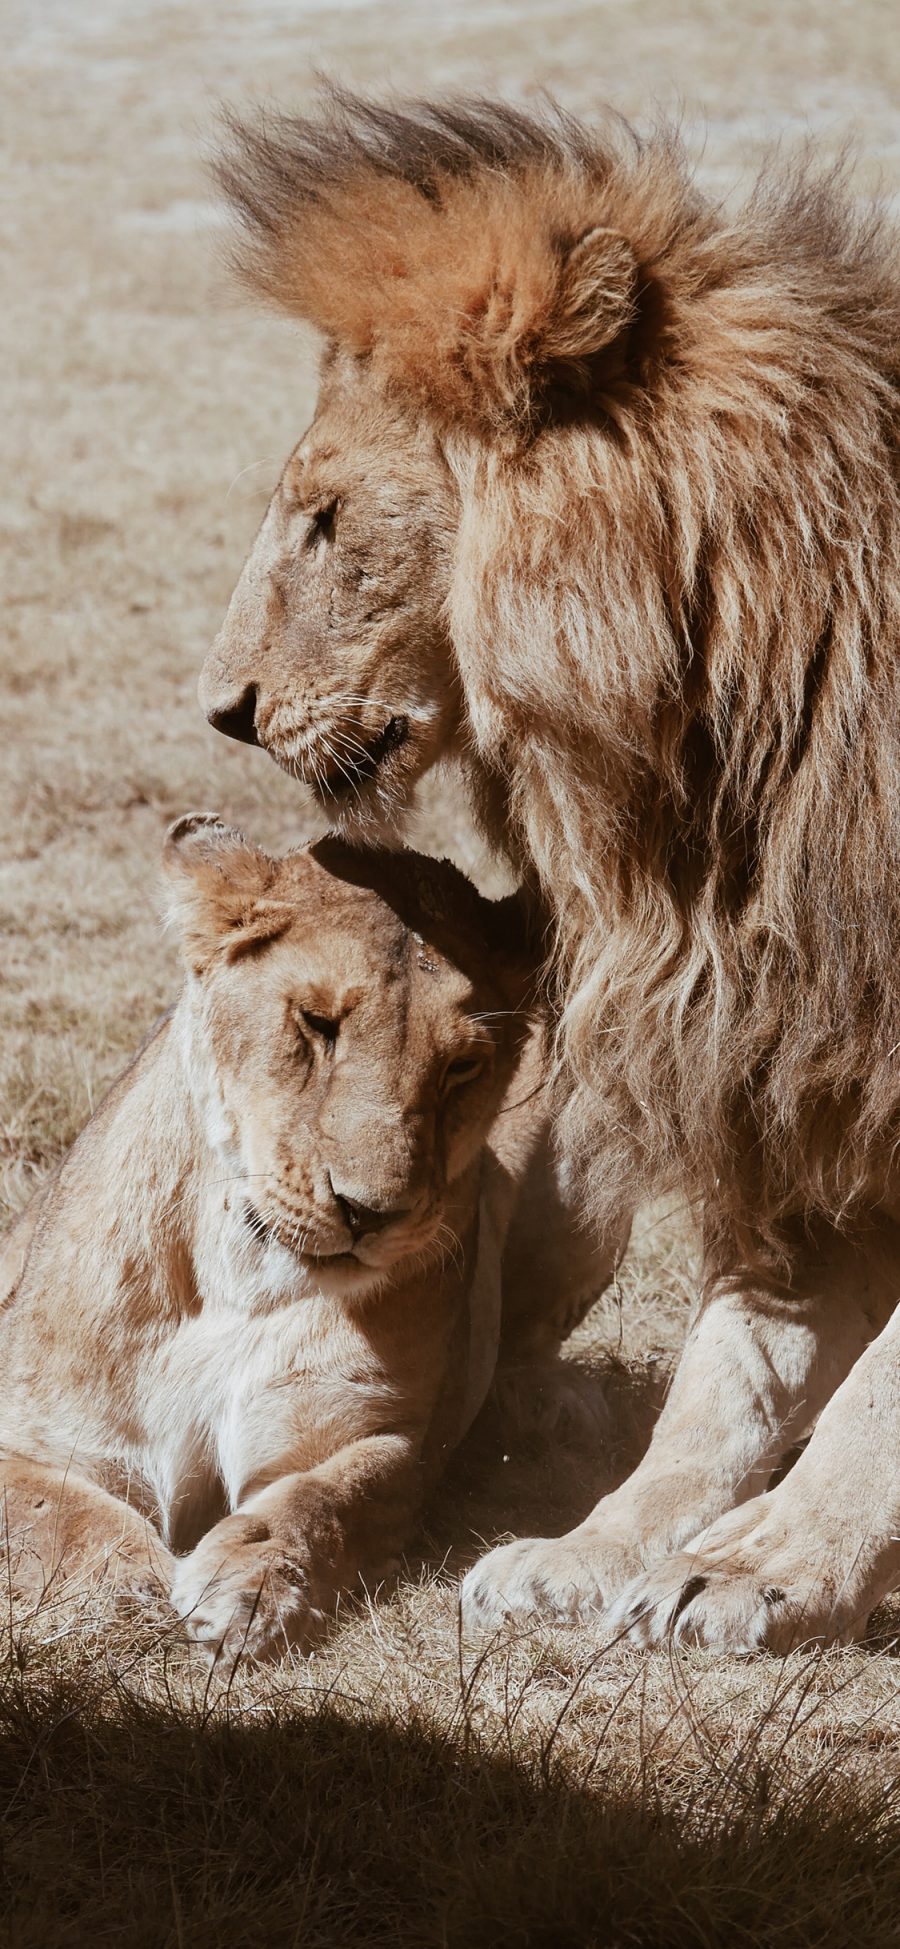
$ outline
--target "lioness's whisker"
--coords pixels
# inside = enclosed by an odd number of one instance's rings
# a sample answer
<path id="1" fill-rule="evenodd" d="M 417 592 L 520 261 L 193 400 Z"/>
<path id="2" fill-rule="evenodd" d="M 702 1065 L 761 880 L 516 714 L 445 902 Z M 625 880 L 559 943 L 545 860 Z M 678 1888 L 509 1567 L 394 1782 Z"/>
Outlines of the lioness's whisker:
<path id="1" fill-rule="evenodd" d="M 210 1188 L 217 1188 L 235 1184 L 242 1185 L 259 1178 L 264 1178 L 269 1174 L 263 1173 L 243 1173 L 233 1176 L 210 1180 Z M 184 1204 L 191 1194 L 187 1192 L 180 1197 L 171 1201 L 167 1207 L 169 1213 L 176 1211 Z"/>
<path id="2" fill-rule="evenodd" d="M 442 1256 L 446 1258 L 447 1248 L 459 1273 L 464 1269 L 464 1251 L 462 1243 L 458 1235 L 448 1223 L 442 1222 L 438 1229 L 435 1240 L 435 1244 L 440 1246 Z"/>
<path id="3" fill-rule="evenodd" d="M 352 788 L 357 789 L 357 780 L 354 773 L 348 769 L 342 762 L 329 739 L 322 736 L 320 741 L 326 753 L 332 760 L 335 767 L 341 774 Z M 328 780 L 328 772 L 323 772 L 323 781 L 327 786 Z"/>
<path id="4" fill-rule="evenodd" d="M 506 1010 L 491 1010 L 472 1013 L 468 1019 L 474 1022 L 488 1022 L 509 1017 L 528 1017 L 533 1011 L 526 1009 L 510 1009 Z"/>
<path id="5" fill-rule="evenodd" d="M 352 740 L 340 734 L 336 734 L 336 739 L 332 740 L 333 745 L 339 739 L 337 747 L 347 759 L 353 765 L 355 753 L 358 760 L 363 760 L 370 756 L 366 746 L 357 740 Z"/>
<path id="6" fill-rule="evenodd" d="M 342 726 L 330 727 L 332 737 L 338 740 L 343 747 L 356 750 L 363 755 L 368 755 L 370 747 L 361 737 L 355 735 Z"/>
<path id="7" fill-rule="evenodd" d="M 233 478 L 226 492 L 225 501 L 227 502 L 232 492 L 242 479 L 251 473 L 265 466 L 269 466 L 279 461 L 280 456 L 276 454 L 269 454 L 241 469 Z"/>

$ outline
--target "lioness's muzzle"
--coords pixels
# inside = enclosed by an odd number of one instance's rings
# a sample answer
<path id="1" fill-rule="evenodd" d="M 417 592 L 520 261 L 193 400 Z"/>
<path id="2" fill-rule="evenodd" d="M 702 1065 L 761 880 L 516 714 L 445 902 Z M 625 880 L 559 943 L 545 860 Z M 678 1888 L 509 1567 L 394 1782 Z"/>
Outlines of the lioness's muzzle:
<path id="1" fill-rule="evenodd" d="M 201 686 L 201 699 L 208 722 L 216 730 L 227 736 L 250 745 L 259 745 L 259 739 L 256 726 L 257 689 L 251 682 L 239 695 L 212 695 L 204 694 L 206 687 Z"/>

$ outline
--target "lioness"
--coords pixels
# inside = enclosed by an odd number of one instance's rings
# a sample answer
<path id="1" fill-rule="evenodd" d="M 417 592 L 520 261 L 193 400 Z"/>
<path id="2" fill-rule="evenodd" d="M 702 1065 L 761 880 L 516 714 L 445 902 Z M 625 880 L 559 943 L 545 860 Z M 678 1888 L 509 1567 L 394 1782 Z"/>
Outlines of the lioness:
<path id="1" fill-rule="evenodd" d="M 59 1572 L 90 1576 L 105 1568 L 140 1589 L 154 1577 L 166 1583 L 191 1637 L 215 1652 L 267 1655 L 286 1643 L 309 1644 L 345 1588 L 382 1579 L 406 1542 L 427 1485 L 482 1403 L 494 1369 L 500 1313 L 500 1255 L 516 1177 L 533 1156 L 539 1116 L 515 1102 L 495 1149 L 485 1142 L 529 1037 L 530 967 L 517 899 L 488 903 L 453 867 L 411 854 L 365 854 L 335 840 L 275 860 L 214 819 L 190 815 L 169 831 L 163 864 L 186 967 L 184 991 L 6 1240 L 0 1343 L 0 1480 L 15 1574 L 40 1585 Z"/>

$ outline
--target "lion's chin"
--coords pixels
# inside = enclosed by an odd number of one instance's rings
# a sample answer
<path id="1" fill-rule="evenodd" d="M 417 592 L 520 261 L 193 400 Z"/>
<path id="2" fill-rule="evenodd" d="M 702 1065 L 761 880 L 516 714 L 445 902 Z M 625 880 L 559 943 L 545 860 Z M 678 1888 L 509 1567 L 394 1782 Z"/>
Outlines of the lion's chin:
<path id="1" fill-rule="evenodd" d="M 307 732 L 301 737 L 278 730 L 262 740 L 265 751 L 288 775 L 304 784 L 333 831 L 340 831 L 349 837 L 357 833 L 371 834 L 391 824 L 404 810 L 421 767 L 416 741 L 408 714 L 398 713 L 389 717 L 375 733 L 365 737 L 357 725 L 350 734 L 332 726 L 320 736 Z"/>
<path id="2" fill-rule="evenodd" d="M 357 726 L 346 745 L 331 727 L 319 737 L 307 728 L 302 732 L 273 723 L 271 729 L 263 728 L 260 740 L 263 749 L 289 777 L 303 784 L 330 831 L 351 843 L 397 845 L 420 779 L 442 757 L 445 740 L 436 706 L 412 704 L 393 713 L 372 736 L 362 737 Z"/>
<path id="3" fill-rule="evenodd" d="M 412 1266 L 421 1263 L 434 1249 L 441 1225 L 435 1218 L 412 1237 L 400 1237 L 390 1242 L 381 1237 L 368 1248 L 365 1240 L 353 1251 L 330 1254 L 296 1253 L 296 1257 L 307 1275 L 327 1297 L 353 1299 L 371 1296 L 409 1275 Z M 371 1262 L 360 1256 L 371 1248 L 373 1255 Z"/>
<path id="4" fill-rule="evenodd" d="M 375 735 L 365 740 L 358 732 L 351 747 L 337 742 L 337 747 L 326 749 L 317 777 L 312 781 L 324 805 L 339 804 L 364 792 L 367 787 L 381 783 L 390 775 L 395 760 L 410 742 L 411 732 L 409 717 L 404 714 L 394 714 Z"/>

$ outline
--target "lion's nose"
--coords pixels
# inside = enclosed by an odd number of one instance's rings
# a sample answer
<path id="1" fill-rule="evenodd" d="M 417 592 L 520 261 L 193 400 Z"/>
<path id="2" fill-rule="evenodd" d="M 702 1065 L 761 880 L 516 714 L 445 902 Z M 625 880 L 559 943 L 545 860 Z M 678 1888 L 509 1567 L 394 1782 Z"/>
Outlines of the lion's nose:
<path id="1" fill-rule="evenodd" d="M 375 1207 L 367 1204 L 341 1190 L 329 1172 L 329 1180 L 335 1200 L 354 1239 L 382 1229 L 392 1222 L 405 1216 L 414 1208 L 410 1205 L 391 1204 L 387 1206 Z"/>
<path id="2" fill-rule="evenodd" d="M 259 744 L 255 721 L 257 702 L 257 687 L 251 682 L 238 697 L 215 699 L 208 704 L 206 710 L 207 720 L 214 729 L 227 736 L 251 745 Z"/>

